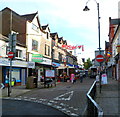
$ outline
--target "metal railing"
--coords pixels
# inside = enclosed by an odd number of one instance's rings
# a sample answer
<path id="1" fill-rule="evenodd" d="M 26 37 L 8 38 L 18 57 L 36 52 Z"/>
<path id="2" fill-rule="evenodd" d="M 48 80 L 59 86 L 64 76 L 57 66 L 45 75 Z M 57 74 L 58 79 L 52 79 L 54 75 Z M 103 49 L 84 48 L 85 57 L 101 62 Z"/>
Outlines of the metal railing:
<path id="1" fill-rule="evenodd" d="M 94 117 L 103 117 L 103 112 L 101 107 L 97 104 L 95 100 L 96 96 L 96 81 L 94 81 L 94 82 L 89 90 L 87 94 L 87 116 Z"/>

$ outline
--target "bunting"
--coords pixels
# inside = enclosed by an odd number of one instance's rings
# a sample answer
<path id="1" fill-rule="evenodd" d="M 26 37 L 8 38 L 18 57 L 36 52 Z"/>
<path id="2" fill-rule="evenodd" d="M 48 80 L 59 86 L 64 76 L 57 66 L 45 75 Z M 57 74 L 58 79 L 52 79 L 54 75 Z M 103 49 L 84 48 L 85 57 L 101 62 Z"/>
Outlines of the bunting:
<path id="1" fill-rule="evenodd" d="M 84 46 L 82 45 L 77 46 L 67 45 L 62 45 L 62 48 L 68 49 L 68 50 L 81 49 L 81 47 L 83 52 L 84 50 Z"/>
<path id="2" fill-rule="evenodd" d="M 108 58 L 109 57 L 111 56 L 111 52 L 109 50 L 107 53 Z"/>

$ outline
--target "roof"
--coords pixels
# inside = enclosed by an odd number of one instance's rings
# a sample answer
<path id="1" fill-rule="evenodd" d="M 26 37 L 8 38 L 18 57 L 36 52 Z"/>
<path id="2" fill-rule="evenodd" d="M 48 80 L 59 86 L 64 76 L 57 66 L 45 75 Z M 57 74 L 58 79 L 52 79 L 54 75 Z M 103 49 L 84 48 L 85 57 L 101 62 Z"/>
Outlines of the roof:
<path id="1" fill-rule="evenodd" d="M 50 33 L 50 35 L 53 39 L 57 34 L 58 37 L 58 33 L 56 32 L 54 33 Z"/>
<path id="2" fill-rule="evenodd" d="M 19 16 L 20 16 L 20 15 L 11 9 L 7 7 L 6 7 L 0 11 L 2 11 L 2 12 L 6 10 L 8 10 Z"/>
<path id="3" fill-rule="evenodd" d="M 63 40 L 63 44 L 67 44 L 67 41 L 65 40 Z"/>
<path id="4" fill-rule="evenodd" d="M 120 18 L 115 19 L 111 19 L 110 17 L 110 24 L 115 25 L 120 24 Z"/>
<path id="5" fill-rule="evenodd" d="M 41 29 L 45 30 L 46 30 L 46 29 L 48 26 L 48 24 L 41 27 L 43 28 Z"/>
<path id="6" fill-rule="evenodd" d="M 62 40 L 63 42 L 63 37 L 59 37 L 61 38 L 58 38 L 58 39 L 59 44 Z"/>
<path id="7" fill-rule="evenodd" d="M 26 18 L 26 20 L 28 20 L 32 22 L 32 21 L 34 18 L 38 13 L 38 12 L 35 13 L 22 15 L 20 16 Z"/>
<path id="8" fill-rule="evenodd" d="M 8 41 L 9 40 L 8 37 L 4 36 L 1 34 L 0 35 L 0 40 Z"/>

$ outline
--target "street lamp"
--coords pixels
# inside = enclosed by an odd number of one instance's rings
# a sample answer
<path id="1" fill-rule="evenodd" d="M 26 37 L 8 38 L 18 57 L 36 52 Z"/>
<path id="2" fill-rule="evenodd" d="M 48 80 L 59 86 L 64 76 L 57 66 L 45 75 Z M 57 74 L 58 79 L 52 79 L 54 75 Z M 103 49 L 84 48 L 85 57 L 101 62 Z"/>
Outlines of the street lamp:
<path id="1" fill-rule="evenodd" d="M 99 55 L 101 55 L 101 51 L 100 42 L 100 20 L 99 7 L 99 2 L 98 4 L 96 0 L 93 1 L 95 1 L 97 5 L 98 15 L 98 33 L 99 45 L 99 49 L 98 47 L 99 51 Z M 87 5 L 90 0 L 88 0 L 86 3 L 86 5 L 84 9 L 82 10 L 85 11 L 89 11 L 90 10 Z M 99 75 L 100 83 L 100 94 L 101 92 L 101 70 L 100 71 Z M 101 69 L 101 62 L 99 63 L 100 69 Z"/>

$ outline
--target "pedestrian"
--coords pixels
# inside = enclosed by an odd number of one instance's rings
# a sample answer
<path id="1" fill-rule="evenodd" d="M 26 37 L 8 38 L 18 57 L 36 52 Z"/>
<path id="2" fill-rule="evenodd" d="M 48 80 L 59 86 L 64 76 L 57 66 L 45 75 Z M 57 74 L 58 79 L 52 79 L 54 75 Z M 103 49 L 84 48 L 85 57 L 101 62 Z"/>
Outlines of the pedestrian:
<path id="1" fill-rule="evenodd" d="M 73 84 L 74 84 L 75 80 L 75 76 L 74 73 L 72 73 L 70 79 Z"/>
<path id="2" fill-rule="evenodd" d="M 83 80 L 83 75 L 81 75 L 80 77 L 80 81 L 82 84 Z"/>

